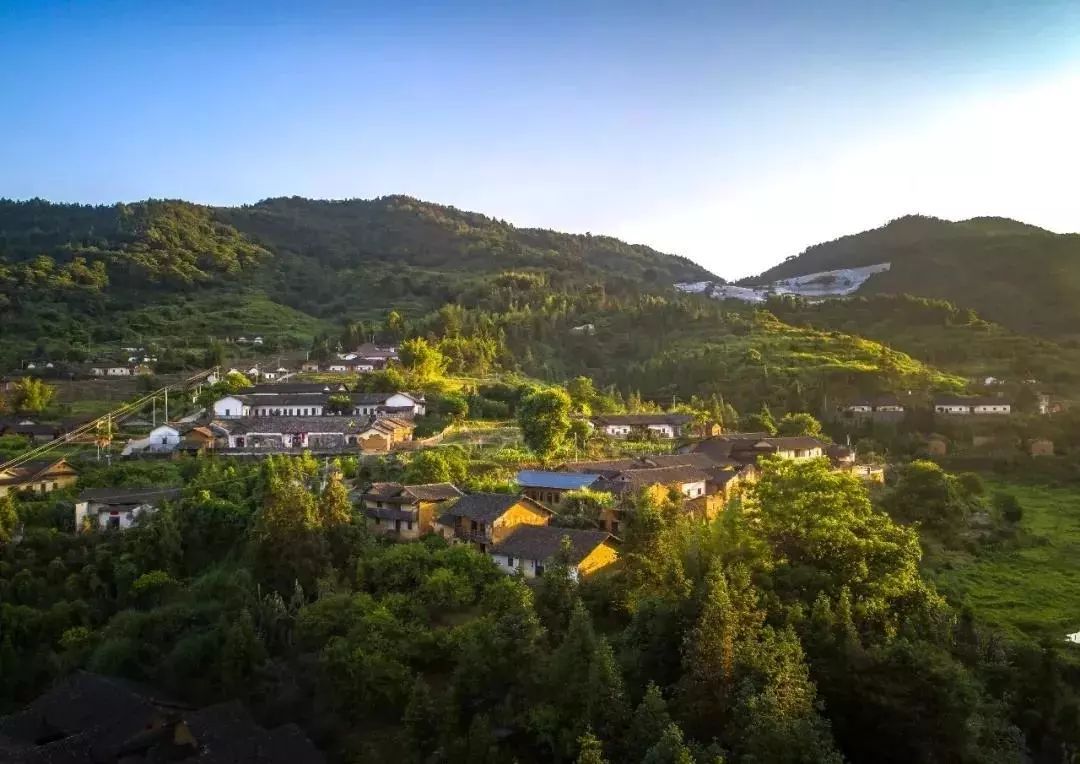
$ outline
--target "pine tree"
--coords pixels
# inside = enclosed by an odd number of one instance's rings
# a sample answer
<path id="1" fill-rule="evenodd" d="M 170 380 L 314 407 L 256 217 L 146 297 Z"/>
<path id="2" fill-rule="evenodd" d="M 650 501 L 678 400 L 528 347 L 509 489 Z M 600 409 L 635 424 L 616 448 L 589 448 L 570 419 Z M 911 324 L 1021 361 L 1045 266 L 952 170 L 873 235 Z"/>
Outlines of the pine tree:
<path id="1" fill-rule="evenodd" d="M 641 761 L 651 747 L 658 742 L 672 721 L 667 705 L 659 688 L 655 683 L 649 682 L 642 700 L 636 708 L 624 741 L 625 761 Z"/>
<path id="2" fill-rule="evenodd" d="M 353 508 L 340 469 L 335 466 L 329 472 L 326 486 L 322 493 L 318 507 L 320 523 L 325 530 L 349 524 L 352 518 Z"/>
<path id="3" fill-rule="evenodd" d="M 601 741 L 594 735 L 590 729 L 585 732 L 578 740 L 579 752 L 576 760 L 576 764 L 607 764 L 607 760 L 603 757 L 603 749 Z"/>
<path id="4" fill-rule="evenodd" d="M 402 717 L 402 721 L 410 749 L 419 761 L 424 761 L 436 745 L 440 726 L 430 689 L 422 677 L 418 676 L 415 681 Z"/>
<path id="5" fill-rule="evenodd" d="M 661 737 L 648 751 L 642 760 L 642 764 L 695 764 L 694 755 L 684 741 L 684 736 L 680 727 L 674 723 L 670 723 L 665 729 Z"/>

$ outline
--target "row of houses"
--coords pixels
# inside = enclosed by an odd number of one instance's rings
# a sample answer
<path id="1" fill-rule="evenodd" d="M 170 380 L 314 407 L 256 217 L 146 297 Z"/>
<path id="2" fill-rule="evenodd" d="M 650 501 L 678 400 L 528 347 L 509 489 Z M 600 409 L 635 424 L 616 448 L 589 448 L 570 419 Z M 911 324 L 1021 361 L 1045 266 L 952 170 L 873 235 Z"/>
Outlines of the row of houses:
<path id="1" fill-rule="evenodd" d="M 427 413 L 424 395 L 404 392 L 382 393 L 349 392 L 343 384 L 330 385 L 319 383 L 277 383 L 256 385 L 239 393 L 225 396 L 213 402 L 208 412 L 216 419 L 227 419 L 247 417 L 320 417 L 345 413 L 355 416 L 390 416 L 402 419 L 410 419 Z"/>
<path id="2" fill-rule="evenodd" d="M 301 364 L 300 371 L 307 372 L 367 373 L 385 369 L 390 363 L 399 361 L 399 356 L 396 348 L 392 346 L 380 346 L 373 343 L 365 343 L 352 351 L 336 354 L 334 359 L 322 363 L 309 360 Z"/>
<path id="3" fill-rule="evenodd" d="M 756 480 L 756 461 L 766 453 L 792 459 L 812 459 L 828 455 L 839 470 L 854 464 L 854 456 L 848 449 L 832 447 L 814 438 L 771 438 L 754 434 L 709 438 L 683 453 L 564 463 L 553 470 L 520 470 L 516 478 L 521 494 L 485 493 L 465 494 L 451 483 L 412 485 L 376 481 L 362 495 L 363 511 L 375 533 L 410 541 L 432 532 L 459 543 L 469 543 L 492 558 L 501 569 L 530 578 L 542 575 L 547 565 L 567 545 L 575 575 L 587 576 L 617 560 L 619 539 L 631 501 L 642 490 L 676 491 L 683 496 L 687 512 L 704 520 L 712 517 L 746 485 Z M 597 529 L 565 528 L 554 524 L 568 494 L 584 489 L 611 494 L 616 501 L 602 510 Z"/>
<path id="4" fill-rule="evenodd" d="M 1012 413 L 1013 403 L 1006 398 L 995 396 L 941 396 L 933 399 L 931 405 L 934 413 L 959 416 L 1008 415 Z M 841 412 L 849 415 L 876 418 L 889 418 L 901 415 L 910 407 L 895 396 L 880 396 L 872 398 L 861 399 L 850 402 L 841 407 Z M 1038 398 L 1037 411 L 1044 415 L 1060 410 L 1060 406 L 1055 406 L 1047 394 L 1039 394 Z"/>

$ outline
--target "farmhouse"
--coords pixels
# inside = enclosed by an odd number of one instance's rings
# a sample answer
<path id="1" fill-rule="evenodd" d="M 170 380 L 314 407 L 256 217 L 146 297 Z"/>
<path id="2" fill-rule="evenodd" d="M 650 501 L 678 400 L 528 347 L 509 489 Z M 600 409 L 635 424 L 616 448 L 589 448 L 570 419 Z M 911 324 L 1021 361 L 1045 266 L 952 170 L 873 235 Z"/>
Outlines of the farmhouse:
<path id="1" fill-rule="evenodd" d="M 139 453 L 171 453 L 179 447 L 181 440 L 181 433 L 178 425 L 164 424 L 154 428 L 145 438 L 129 440 L 120 455 L 127 456 Z"/>
<path id="2" fill-rule="evenodd" d="M 323 416 L 326 410 L 328 395 L 318 394 L 245 395 L 242 400 L 246 403 L 245 415 L 261 417 L 288 416 L 294 417 Z"/>
<path id="3" fill-rule="evenodd" d="M 605 487 L 610 486 L 618 493 L 636 492 L 642 489 L 660 486 L 676 488 L 684 497 L 691 499 L 706 495 L 706 485 L 710 478 L 709 474 L 703 470 L 690 466 L 674 466 L 627 470 L 608 481 Z"/>
<path id="4" fill-rule="evenodd" d="M 475 493 L 466 495 L 445 510 L 436 521 L 436 531 L 446 538 L 474 544 L 483 553 L 506 537 L 512 529 L 520 525 L 546 525 L 554 513 L 548 508 L 526 496 L 496 493 Z"/>
<path id="5" fill-rule="evenodd" d="M 221 421 L 221 426 L 228 431 L 228 448 L 239 449 L 275 451 L 293 448 L 328 449 L 343 449 L 350 445 L 356 445 L 368 425 L 367 420 L 343 416 L 305 417 L 275 416 L 271 417 L 249 417 Z"/>
<path id="6" fill-rule="evenodd" d="M 351 398 L 354 415 L 373 415 L 378 416 L 386 414 L 397 416 L 404 414 L 408 416 L 423 416 L 427 410 L 424 396 L 401 392 L 394 393 L 352 393 Z"/>
<path id="7" fill-rule="evenodd" d="M 1009 415 L 1011 411 L 1011 403 L 1002 398 L 992 397 L 941 397 L 934 400 L 934 413 L 957 415 Z"/>
<path id="8" fill-rule="evenodd" d="M 0 470 L 0 496 L 25 491 L 42 494 L 68 487 L 76 482 L 79 473 L 64 459 L 26 461 L 20 465 Z"/>
<path id="9" fill-rule="evenodd" d="M 490 555 L 500 569 L 507 573 L 517 573 L 526 578 L 538 578 L 563 549 L 563 544 L 568 542 L 570 573 L 575 579 L 588 576 L 616 561 L 618 555 L 616 550 L 614 537 L 604 531 L 563 528 L 549 525 L 531 525 L 523 524 L 515 527 L 500 541 L 491 548 Z"/>
<path id="10" fill-rule="evenodd" d="M 596 474 L 577 474 L 570 472 L 555 472 L 535 470 L 521 470 L 517 475 L 516 481 L 526 496 L 551 508 L 559 508 L 566 493 L 590 487 L 602 478 Z"/>
<path id="11" fill-rule="evenodd" d="M 639 437 L 647 435 L 668 439 L 681 437 L 693 419 L 688 414 L 668 413 L 658 414 L 612 414 L 593 417 L 591 421 L 595 427 L 609 437 L 618 438 Z"/>
<path id="12" fill-rule="evenodd" d="M 92 527 L 104 530 L 123 530 L 131 527 L 142 514 L 155 512 L 164 502 L 177 498 L 180 494 L 181 488 L 162 488 L 115 488 L 89 489 L 81 493 L 75 504 L 75 527 L 78 532 Z"/>
<path id="13" fill-rule="evenodd" d="M 854 400 L 841 407 L 842 412 L 855 415 L 864 415 L 877 413 L 896 414 L 901 414 L 905 411 L 905 407 L 895 395 L 884 395 L 875 397 Z"/>
<path id="14" fill-rule="evenodd" d="M 358 433 L 357 441 L 362 451 L 388 451 L 398 444 L 412 440 L 414 427 L 410 421 L 389 417 L 378 417 L 370 420 L 368 425 Z"/>
<path id="15" fill-rule="evenodd" d="M 465 495 L 451 483 L 410 485 L 388 482 L 375 482 L 362 496 L 365 516 L 370 520 L 369 526 L 379 535 L 392 535 L 401 539 L 414 539 L 432 531 L 435 513 L 438 508 Z"/>
<path id="16" fill-rule="evenodd" d="M 815 438 L 807 436 L 772 437 L 766 436 L 760 437 L 756 434 L 731 434 L 707 439 L 690 447 L 691 453 L 704 453 L 720 463 L 732 461 L 742 464 L 756 464 L 759 457 L 769 455 L 776 455 L 784 459 L 798 460 L 818 458 L 824 455 L 825 443 Z"/>

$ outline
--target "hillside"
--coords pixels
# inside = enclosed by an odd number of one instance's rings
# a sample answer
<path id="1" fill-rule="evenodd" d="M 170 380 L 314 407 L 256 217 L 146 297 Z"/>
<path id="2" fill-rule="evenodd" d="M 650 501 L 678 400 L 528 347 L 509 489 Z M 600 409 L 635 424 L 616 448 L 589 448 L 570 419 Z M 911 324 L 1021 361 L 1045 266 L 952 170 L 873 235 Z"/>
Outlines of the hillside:
<path id="1" fill-rule="evenodd" d="M 178 201 L 151 201 L 105 207 L 0 201 L 0 308 L 7 330 L 0 344 L 0 361 L 9 369 L 28 357 L 75 362 L 115 355 L 119 345 L 153 343 L 171 367 L 198 366 L 215 358 L 214 345 L 231 354 L 228 337 L 265 336 L 264 353 L 314 350 L 322 357 L 384 328 L 390 309 L 405 316 L 407 333 L 443 338 L 456 372 L 478 374 L 511 370 L 554 381 L 585 373 L 599 383 L 661 399 L 719 394 L 741 407 L 757 408 L 763 400 L 784 401 L 794 408 L 817 408 L 824 400 L 879 391 L 956 389 L 963 382 L 940 369 L 958 370 L 953 353 L 934 351 L 895 326 L 837 315 L 806 315 L 778 302 L 772 315 L 673 292 L 672 283 L 719 280 L 689 260 L 607 237 L 518 228 L 486 216 L 398 196 L 369 200 L 323 201 L 283 197 L 237 208 L 211 208 Z M 927 220 L 910 222 L 924 229 L 952 225 Z"/>
<path id="2" fill-rule="evenodd" d="M 6 330 L 0 344 L 0 368 L 9 368 L 26 358 L 81 361 L 108 347 L 149 341 L 166 346 L 199 346 L 240 334 L 268 335 L 272 348 L 308 348 L 314 336 L 350 320 L 382 318 L 390 308 L 415 317 L 455 300 L 480 280 L 511 269 L 543 271 L 557 290 L 561 284 L 597 284 L 609 294 L 667 290 L 674 281 L 715 277 L 688 260 L 608 238 L 523 229 L 480 215 L 397 196 L 367 201 L 322 202 L 295 198 L 270 200 L 243 208 L 215 209 L 180 201 L 151 201 L 106 206 L 0 201 L 0 317 Z"/>
<path id="3" fill-rule="evenodd" d="M 975 218 L 957 223 L 924 216 L 907 216 L 876 229 L 815 245 L 745 283 L 759 284 L 818 272 L 891 263 L 891 268 L 868 279 L 858 294 L 906 294 L 947 300 L 960 307 L 974 309 L 982 316 L 1016 331 L 1056 338 L 1075 335 L 1080 315 L 1080 234 L 1059 234 L 1004 218 Z"/>

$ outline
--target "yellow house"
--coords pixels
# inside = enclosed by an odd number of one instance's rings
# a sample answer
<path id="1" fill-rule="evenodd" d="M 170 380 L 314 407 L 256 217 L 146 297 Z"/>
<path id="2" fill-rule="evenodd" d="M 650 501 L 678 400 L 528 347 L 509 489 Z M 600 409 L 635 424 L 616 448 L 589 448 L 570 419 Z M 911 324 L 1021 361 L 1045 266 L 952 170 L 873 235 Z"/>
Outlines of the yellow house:
<path id="1" fill-rule="evenodd" d="M 21 465 L 0 470 L 0 496 L 25 491 L 30 491 L 36 494 L 42 494 L 68 487 L 76 482 L 79 473 L 64 459 L 56 460 L 35 460 L 25 462 Z"/>
<path id="2" fill-rule="evenodd" d="M 438 507 L 463 496 L 462 492 L 451 483 L 408 485 L 386 482 L 375 482 L 362 496 L 365 516 L 369 519 L 369 526 L 376 534 L 393 536 L 402 539 L 414 539 L 432 531 L 435 512 Z"/>
<path id="3" fill-rule="evenodd" d="M 500 542 L 518 525 L 546 525 L 554 514 L 551 510 L 534 500 L 522 495 L 491 493 L 475 493 L 465 495 L 441 514 L 436 524 L 436 531 L 445 537 L 475 544 L 481 552 L 487 552 L 491 546 Z"/>
<path id="4" fill-rule="evenodd" d="M 604 531 L 565 528 L 548 525 L 519 525 L 490 549 L 490 555 L 503 572 L 520 574 L 527 578 L 542 576 L 546 568 L 562 549 L 565 540 L 569 542 L 569 563 L 574 577 L 586 577 L 614 563 L 618 556 L 614 537 Z"/>

